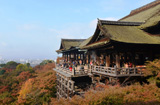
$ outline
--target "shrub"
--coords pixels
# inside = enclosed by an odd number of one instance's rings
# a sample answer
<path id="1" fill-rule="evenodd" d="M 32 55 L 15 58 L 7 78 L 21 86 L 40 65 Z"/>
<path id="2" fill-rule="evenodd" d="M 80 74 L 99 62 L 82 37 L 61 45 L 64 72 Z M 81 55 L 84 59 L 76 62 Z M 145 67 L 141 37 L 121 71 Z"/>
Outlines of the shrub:
<path id="1" fill-rule="evenodd" d="M 148 77 L 150 79 L 148 79 L 150 83 L 153 82 L 151 83 L 156 83 L 159 88 L 160 86 L 160 60 L 158 59 L 153 60 L 155 61 L 148 61 L 146 64 L 146 70 L 144 72 L 144 76 Z"/>

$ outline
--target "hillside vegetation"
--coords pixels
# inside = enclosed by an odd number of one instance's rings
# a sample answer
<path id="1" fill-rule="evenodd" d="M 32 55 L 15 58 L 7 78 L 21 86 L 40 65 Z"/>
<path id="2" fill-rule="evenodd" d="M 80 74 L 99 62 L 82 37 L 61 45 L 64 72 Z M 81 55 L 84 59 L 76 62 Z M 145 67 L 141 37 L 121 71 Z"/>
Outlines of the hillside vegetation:
<path id="1" fill-rule="evenodd" d="M 152 62 L 147 62 L 146 64 L 147 68 L 146 69 L 144 72 L 144 80 L 145 78 L 148 82 L 148 84 L 143 83 L 143 85 L 141 85 L 138 83 L 133 84 L 129 86 L 124 87 L 120 87 L 120 85 L 112 86 L 106 85 L 108 84 L 104 85 L 97 84 L 97 85 L 95 88 L 91 89 L 85 93 L 84 97 L 76 96 L 75 96 L 70 100 L 62 99 L 58 101 L 53 99 L 52 104 L 59 105 L 160 105 L 160 87 L 159 89 L 160 83 L 160 60 L 155 60 Z"/>
<path id="2" fill-rule="evenodd" d="M 39 65 L 33 68 L 28 64 L 18 64 L 15 62 L 10 62 L 1 66 L 3 66 L 0 71 L 0 105 L 55 105 L 160 105 L 160 71 L 160 60 L 155 60 L 152 62 L 147 62 L 146 64 L 147 68 L 144 72 L 144 77 L 148 82 L 148 84 L 144 83 L 142 84 L 136 83 L 129 86 L 122 87 L 118 84 L 114 86 L 97 84 L 97 85 L 86 92 L 83 97 L 77 96 L 75 96 L 71 99 L 63 99 L 57 100 L 56 97 L 56 76 L 54 71 L 51 69 L 55 67 L 55 66 L 54 62 L 49 61 L 45 61 L 43 62 Z"/>
<path id="3" fill-rule="evenodd" d="M 6 105 L 10 104 L 15 105 L 20 104 L 33 104 L 31 105 L 40 104 L 46 104 L 50 103 L 51 99 L 56 97 L 55 95 L 56 91 L 55 84 L 56 76 L 55 78 L 55 73 L 52 69 L 56 66 L 55 65 L 53 62 L 49 61 L 50 62 L 44 61 L 41 64 L 33 68 L 28 64 L 19 64 L 13 61 L 12 61 L 5 64 L 3 64 L 3 66 L 0 71 L 0 104 L 6 104 Z"/>

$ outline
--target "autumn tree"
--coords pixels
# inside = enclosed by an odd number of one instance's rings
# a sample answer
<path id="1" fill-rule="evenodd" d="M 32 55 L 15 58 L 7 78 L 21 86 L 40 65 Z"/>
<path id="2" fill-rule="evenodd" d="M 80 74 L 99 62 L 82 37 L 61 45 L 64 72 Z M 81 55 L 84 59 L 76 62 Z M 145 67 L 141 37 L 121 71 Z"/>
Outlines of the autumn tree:
<path id="1" fill-rule="evenodd" d="M 56 97 L 56 93 L 55 80 L 56 82 L 55 72 L 52 70 L 48 70 L 50 71 L 46 71 L 38 72 L 38 76 L 35 78 L 28 79 L 24 84 L 21 89 L 19 93 L 18 99 L 18 103 L 21 104 L 35 104 L 33 105 L 40 104 L 48 104 L 51 100 L 51 98 L 55 98 Z"/>
<path id="2" fill-rule="evenodd" d="M 144 76 L 149 77 L 149 79 L 148 80 L 153 83 L 154 81 L 157 85 L 158 86 L 160 87 L 160 60 L 158 59 L 153 60 L 155 61 L 148 61 L 146 64 L 146 70 L 144 70 Z"/>

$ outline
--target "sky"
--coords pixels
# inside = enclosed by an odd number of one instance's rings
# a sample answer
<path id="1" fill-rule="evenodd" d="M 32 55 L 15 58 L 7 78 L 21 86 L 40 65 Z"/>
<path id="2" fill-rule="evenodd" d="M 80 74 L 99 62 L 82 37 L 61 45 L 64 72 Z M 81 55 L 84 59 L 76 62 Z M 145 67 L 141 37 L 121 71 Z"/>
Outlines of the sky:
<path id="1" fill-rule="evenodd" d="M 96 27 L 97 22 L 97 18 L 101 19 L 110 20 L 117 20 L 129 14 L 131 10 L 135 9 L 148 3 L 149 3 L 155 0 L 0 0 L 0 58 L 7 59 L 23 59 L 21 58 L 28 59 L 55 59 L 59 55 L 54 51 L 60 48 L 60 44 L 61 38 L 68 38 L 85 39 L 93 35 Z"/>

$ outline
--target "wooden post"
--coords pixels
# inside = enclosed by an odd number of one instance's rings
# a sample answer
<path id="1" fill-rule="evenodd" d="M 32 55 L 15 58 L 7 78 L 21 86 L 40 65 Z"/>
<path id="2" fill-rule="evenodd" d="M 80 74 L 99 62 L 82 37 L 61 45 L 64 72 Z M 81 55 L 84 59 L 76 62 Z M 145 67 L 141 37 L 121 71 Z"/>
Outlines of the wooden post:
<path id="1" fill-rule="evenodd" d="M 78 55 L 80 54 L 76 54 L 76 60 L 78 60 Z"/>
<path id="2" fill-rule="evenodd" d="M 76 54 L 74 52 L 74 60 L 76 60 Z"/>
<path id="3" fill-rule="evenodd" d="M 86 58 L 86 64 L 89 64 L 88 57 L 89 59 L 88 55 L 89 56 L 87 53 Z"/>
<path id="4" fill-rule="evenodd" d="M 132 62 L 132 66 L 135 67 L 136 67 L 135 58 L 135 52 L 132 52 L 132 58 L 131 56 Z"/>
<path id="5" fill-rule="evenodd" d="M 68 52 L 67 54 L 67 62 L 68 60 Z"/>
<path id="6" fill-rule="evenodd" d="M 80 61 L 82 58 L 81 57 L 81 53 L 80 56 Z"/>
<path id="7" fill-rule="evenodd" d="M 116 64 L 117 68 L 120 68 L 120 57 L 117 53 L 116 55 Z"/>
<path id="8" fill-rule="evenodd" d="M 65 56 L 63 52 L 62 57 L 64 60 L 64 56 Z"/>
<path id="9" fill-rule="evenodd" d="M 65 61 L 66 57 L 66 54 L 65 53 L 63 55 Z"/>
<path id="10" fill-rule="evenodd" d="M 71 53 L 69 53 L 69 61 L 71 58 Z"/>
<path id="11" fill-rule="evenodd" d="M 91 59 L 91 55 L 89 53 L 88 55 L 88 64 L 90 64 Z"/>
<path id="12" fill-rule="evenodd" d="M 83 56 L 82 64 L 85 64 L 85 59 L 84 56 L 85 57 L 83 53 Z"/>
<path id="13" fill-rule="evenodd" d="M 134 68 L 134 74 L 136 74 L 136 68 Z"/>
<path id="14" fill-rule="evenodd" d="M 75 73 L 75 68 L 72 68 L 72 74 L 74 77 Z"/>
<path id="15" fill-rule="evenodd" d="M 109 83 L 112 83 L 112 77 L 109 77 Z"/>
<path id="16" fill-rule="evenodd" d="M 107 55 L 106 58 L 106 67 L 110 67 L 110 55 Z"/>

